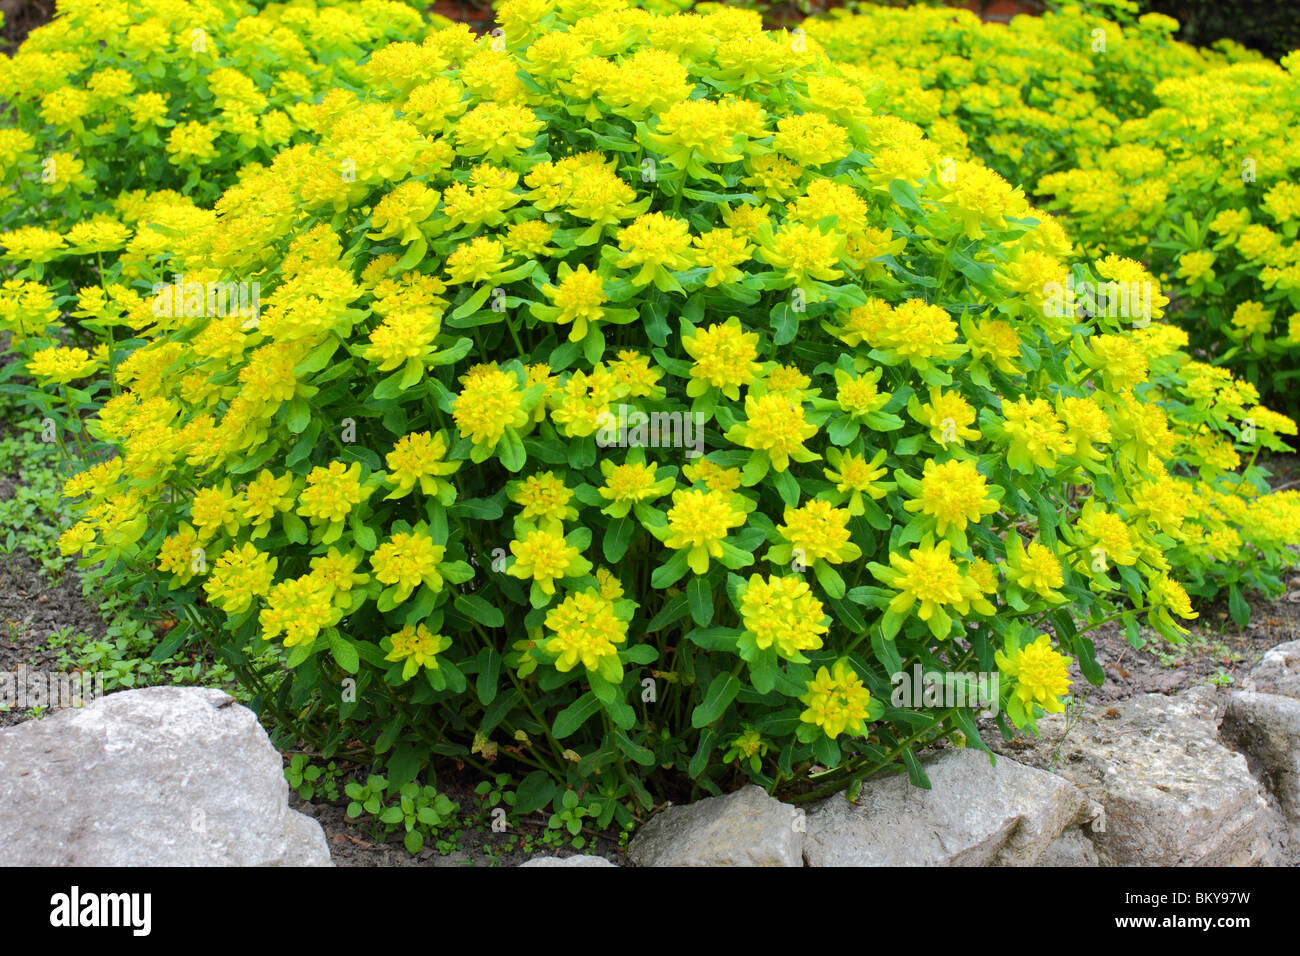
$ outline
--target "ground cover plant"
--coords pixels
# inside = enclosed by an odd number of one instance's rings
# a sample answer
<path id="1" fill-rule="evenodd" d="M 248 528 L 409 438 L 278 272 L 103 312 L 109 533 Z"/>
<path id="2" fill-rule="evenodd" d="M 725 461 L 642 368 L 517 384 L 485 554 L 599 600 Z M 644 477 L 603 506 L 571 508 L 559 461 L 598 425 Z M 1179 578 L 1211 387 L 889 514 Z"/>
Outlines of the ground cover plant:
<path id="1" fill-rule="evenodd" d="M 1065 707 L 1070 661 L 1100 682 L 1089 633 L 1116 620 L 1136 639 L 1141 623 L 1174 642 L 1196 613 L 1189 596 L 1224 596 L 1239 617 L 1249 588 L 1275 591 L 1300 539 L 1300 494 L 1271 494 L 1258 455 L 1282 449 L 1295 423 L 1262 404 L 1258 388 L 1193 352 L 1158 278 L 1133 257 L 1077 258 L 1071 233 L 969 149 L 959 119 L 927 136 L 813 30 L 762 31 L 758 15 L 740 9 L 666 15 L 608 0 L 514 0 L 487 37 L 454 26 L 387 44 L 309 108 L 311 136 L 234 174 L 213 204 L 169 191 L 138 195 L 109 219 L 0 233 L 9 269 L 0 316 L 13 356 L 0 386 L 21 396 L 81 470 L 65 485 L 79 518 L 59 539 L 96 586 L 171 622 L 154 653 L 202 645 L 236 676 L 279 734 L 328 759 L 344 751 L 375 756 L 376 785 L 348 794 L 361 809 L 386 792 L 382 823 L 421 847 L 451 811 L 416 780 L 443 758 L 514 775 L 516 813 L 550 807 L 556 830 L 624 824 L 665 797 L 719 791 L 747 778 L 797 800 L 831 793 L 884 769 L 925 782 L 916 752 L 939 738 L 978 748 L 977 699 L 956 706 L 894 701 L 892 678 L 918 664 L 964 685 L 975 672 L 1000 675 L 996 712 L 1006 733 Z M 1058 294 L 1104 280 L 1153 288 L 1139 311 L 1116 316 Z"/>

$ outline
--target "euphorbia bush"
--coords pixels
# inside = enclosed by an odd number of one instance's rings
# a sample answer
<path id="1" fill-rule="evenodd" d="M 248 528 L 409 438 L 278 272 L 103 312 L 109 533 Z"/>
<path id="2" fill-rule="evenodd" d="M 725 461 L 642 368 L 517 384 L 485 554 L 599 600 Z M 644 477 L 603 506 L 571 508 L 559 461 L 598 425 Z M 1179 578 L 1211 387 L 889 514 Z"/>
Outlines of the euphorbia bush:
<path id="1" fill-rule="evenodd" d="M 939 736 L 981 747 L 970 706 L 892 701 L 891 678 L 917 665 L 941 673 L 999 673 L 1003 727 L 1063 708 L 1070 657 L 1099 682 L 1087 630 L 1113 615 L 1174 637 L 1192 610 L 1170 553 L 1246 547 L 1244 526 L 1267 512 L 1271 567 L 1295 537 L 1296 495 L 1268 496 L 1226 470 L 1245 393 L 1209 370 L 1188 379 L 1179 330 L 1052 313 L 1040 290 L 1070 274 L 1065 236 L 993 172 L 962 160 L 947 177 L 943 151 L 911 124 L 880 114 L 806 36 L 761 32 L 756 16 L 738 11 L 664 17 L 612 3 L 519 1 L 501 8 L 501 35 L 477 39 L 456 28 L 387 51 L 397 68 L 323 123 L 319 144 L 294 146 L 226 192 L 214 211 L 154 245 L 147 217 L 107 279 L 148 289 L 172 281 L 261 283 L 261 315 L 209 314 L 203 294 L 144 298 L 127 309 L 143 343 L 123 356 L 81 354 L 28 337 L 29 370 L 61 397 L 112 360 L 116 388 L 88 429 L 116 452 L 68 482 L 85 515 L 62 539 L 108 587 L 141 594 L 180 620 L 160 654 L 200 635 L 213 643 L 292 731 L 332 751 L 356 741 L 380 754 L 396 787 L 437 754 L 531 769 L 525 805 L 584 782 L 626 820 L 628 799 L 647 805 L 686 777 L 714 792 L 736 774 L 813 794 L 900 764 L 923 780 L 912 751 Z M 1149 280 L 1134 262 L 1113 260 L 1106 269 Z M 1254 442 L 1293 425 L 1277 416 Z"/>
<path id="2" fill-rule="evenodd" d="M 416 10 L 396 0 L 360 0 L 354 3 L 296 2 L 257 5 L 239 0 L 95 0 L 91 2 L 61 2 L 55 20 L 32 31 L 14 57 L 0 57 L 0 96 L 5 116 L 0 145 L 0 229 L 26 225 L 58 228 L 98 215 L 121 217 L 123 192 L 177 190 L 202 203 L 214 200 L 245 164 L 269 159 L 278 149 L 309 136 L 316 122 L 313 104 L 327 91 L 364 82 L 365 70 L 357 65 L 392 39 L 420 39 L 429 28 Z M 9 239 L 38 246 L 47 231 Z"/>
<path id="3" fill-rule="evenodd" d="M 1086 153 L 1080 167 L 1044 177 L 1039 185 L 1070 218 L 1072 233 L 1089 250 L 1142 257 L 1163 275 L 1181 325 L 1190 332 L 1195 350 L 1244 375 L 1268 398 L 1294 414 L 1300 344 L 1300 168 L 1300 50 L 1279 64 L 1239 64 L 1193 76 L 1168 79 L 1155 88 L 1161 106 L 1117 129 L 1115 147 Z"/>
<path id="4" fill-rule="evenodd" d="M 1173 301 L 1170 317 L 1190 333 L 1193 351 L 1236 372 L 1293 415 L 1299 407 L 1291 397 L 1300 347 L 1300 287 L 1294 253 L 1297 222 L 1297 85 L 1294 63 L 1284 68 L 1232 43 L 1203 51 L 1171 39 L 1178 22 L 1159 13 L 1115 21 L 1068 5 L 1060 12 L 1014 18 L 1009 25 L 985 23 L 966 11 L 863 6 L 856 12 L 809 20 L 804 27 L 832 56 L 861 70 L 857 82 L 887 89 L 904 116 L 952 141 L 951 122 L 982 161 L 1036 195 L 1048 196 L 1082 253 L 1100 259 L 1112 253 L 1141 261 L 1159 277 Z"/>
<path id="5" fill-rule="evenodd" d="M 1221 50 L 1198 49 L 1172 39 L 1178 21 L 1159 14 L 1132 18 L 1115 5 L 1106 17 L 1070 4 L 1041 16 L 1019 15 L 1008 23 L 986 22 L 969 10 L 919 6 L 891 7 L 862 4 L 804 22 L 804 28 L 833 58 L 866 71 L 861 82 L 889 89 L 891 105 L 931 132 L 956 123 L 978 157 L 1013 183 L 1032 189 L 1044 172 L 1078 165 L 1080 157 L 1113 144 L 1114 129 L 1160 105 L 1155 87 L 1170 77 L 1194 76 L 1240 59 L 1259 59 L 1258 55 L 1227 42 Z"/>

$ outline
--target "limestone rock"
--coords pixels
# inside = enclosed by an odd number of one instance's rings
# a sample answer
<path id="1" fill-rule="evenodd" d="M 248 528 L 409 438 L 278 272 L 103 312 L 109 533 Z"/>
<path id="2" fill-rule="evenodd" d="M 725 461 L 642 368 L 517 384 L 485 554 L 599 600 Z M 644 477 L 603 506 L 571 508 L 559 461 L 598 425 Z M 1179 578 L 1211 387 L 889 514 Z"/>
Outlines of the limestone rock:
<path id="1" fill-rule="evenodd" d="M 219 690 L 201 688 L 158 687 L 113 693 L 79 709 L 68 709 L 0 731 L 0 866 L 330 866 L 327 842 L 317 821 L 289 809 L 281 759 L 253 713 Z"/>
<path id="2" fill-rule="evenodd" d="M 1272 647 L 1241 684 L 1241 689 L 1300 699 L 1300 641 L 1294 641 Z"/>
<path id="3" fill-rule="evenodd" d="M 604 857 L 592 855 L 573 855 L 568 857 L 550 856 L 541 856 L 531 859 L 519 865 L 523 867 L 616 867 L 616 865 Z"/>
<path id="4" fill-rule="evenodd" d="M 1288 823 L 1291 852 L 1300 851 L 1300 699 L 1269 693 L 1241 691 L 1230 694 L 1221 727 L 1222 736 L 1245 752 L 1249 764 L 1275 798 Z"/>
<path id="5" fill-rule="evenodd" d="M 992 765 L 987 754 L 970 748 L 941 752 L 923 764 L 933 788 L 926 790 L 913 786 L 903 774 L 865 783 L 854 805 L 841 793 L 822 803 L 808 815 L 805 857 L 809 866 L 969 866 L 1034 864 L 1067 826 L 1087 820 L 1087 800 L 1077 788 L 1059 777 L 1021 764 L 1003 755 Z"/>
<path id="6" fill-rule="evenodd" d="M 1216 719 L 1218 704 L 1214 688 L 1201 686 L 1179 695 L 1143 695 L 1107 708 L 1084 705 L 1083 714 L 1067 734 L 1065 715 L 1050 715 L 1039 721 L 1042 740 L 1016 752 L 1017 759 L 1056 771 L 1076 784 L 1105 809 L 1105 829 L 1094 828 L 1092 839 L 1102 865 L 1189 866 L 1255 865 L 1276 862 L 1281 821 L 1248 769 L 1245 758 L 1220 742 Z"/>
<path id="7" fill-rule="evenodd" d="M 761 787 L 751 784 L 729 795 L 707 798 L 685 806 L 670 807 L 651 818 L 634 837 L 629 847 L 628 858 L 636 866 L 803 866 L 804 811 L 771 798 Z"/>
<path id="8" fill-rule="evenodd" d="M 1094 867 L 1099 865 L 1099 859 L 1091 839 L 1082 827 L 1068 827 L 1056 840 L 1051 843 L 1035 865 L 1042 867 Z"/>

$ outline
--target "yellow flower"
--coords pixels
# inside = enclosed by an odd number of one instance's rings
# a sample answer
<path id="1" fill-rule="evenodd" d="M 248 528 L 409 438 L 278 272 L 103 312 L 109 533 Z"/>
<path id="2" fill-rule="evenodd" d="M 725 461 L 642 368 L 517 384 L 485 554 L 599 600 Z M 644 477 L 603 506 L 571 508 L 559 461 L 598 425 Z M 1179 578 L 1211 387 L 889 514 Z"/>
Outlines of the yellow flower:
<path id="1" fill-rule="evenodd" d="M 375 205 L 371 218 L 372 223 L 378 231 L 368 235 L 372 239 L 397 238 L 403 245 L 421 238 L 420 226 L 434 214 L 440 199 L 439 193 L 416 181 L 407 181 L 397 186 Z"/>
<path id="2" fill-rule="evenodd" d="M 432 434 L 426 431 L 409 433 L 398 440 L 385 460 L 390 470 L 384 481 L 395 489 L 384 500 L 406 497 L 418 485 L 425 496 L 436 498 L 445 506 L 455 497 L 455 486 L 443 479 L 459 470 L 460 462 L 446 460 L 448 449 L 447 435 L 442 431 Z"/>
<path id="3" fill-rule="evenodd" d="M 500 242 L 485 236 L 478 236 L 461 244 L 447 257 L 446 266 L 449 284 L 481 284 L 494 281 L 509 268 L 509 261 Z"/>
<path id="4" fill-rule="evenodd" d="M 466 381 L 454 405 L 453 418 L 461 434 L 483 450 L 475 460 L 482 461 L 501 439 L 508 428 L 520 429 L 528 422 L 529 416 L 518 377 L 512 372 L 491 368 Z"/>
<path id="5" fill-rule="evenodd" d="M 807 291 L 811 301 L 819 301 L 823 296 L 811 288 L 813 280 L 830 281 L 844 276 L 842 270 L 836 268 L 844 249 L 845 239 L 843 233 L 833 231 L 828 233 L 815 226 L 794 222 L 787 222 L 774 232 L 767 226 L 761 227 L 759 233 L 759 258 L 778 269 L 784 270 L 786 280 L 791 284 Z"/>
<path id="6" fill-rule="evenodd" d="M 1148 582 L 1147 600 L 1154 615 L 1161 615 L 1182 633 L 1188 633 L 1186 629 L 1172 622 L 1171 614 L 1184 619 L 1194 619 L 1199 616 L 1192 608 L 1189 597 L 1183 586 L 1164 573 Z"/>
<path id="7" fill-rule="evenodd" d="M 685 465 L 682 470 L 684 477 L 692 483 L 703 483 L 707 489 L 714 491 L 732 492 L 741 488 L 742 474 L 739 468 L 725 468 L 706 458 L 702 458 L 696 462 Z"/>
<path id="8" fill-rule="evenodd" d="M 779 472 L 787 471 L 791 461 L 804 462 L 816 460 L 820 456 L 804 447 L 803 443 L 817 434 L 817 427 L 806 420 L 803 406 L 791 401 L 784 393 L 768 393 L 757 397 L 751 391 L 745 398 L 745 421 L 731 427 L 725 434 L 726 440 L 767 454 L 772 467 Z"/>
<path id="9" fill-rule="evenodd" d="M 77 347 L 67 347 L 56 346 L 43 349 L 33 354 L 27 363 L 27 369 L 34 378 L 56 384 L 65 385 L 76 379 L 84 378 L 94 374 L 101 364 L 99 359 L 93 357 L 84 349 Z"/>
<path id="10" fill-rule="evenodd" d="M 227 479 L 221 486 L 203 488 L 197 491 L 191 504 L 191 520 L 196 528 L 202 541 L 207 541 L 222 531 L 233 537 L 237 534 L 241 523 L 240 518 L 241 511 L 239 498 L 231 489 L 230 483 Z"/>
<path id="11" fill-rule="evenodd" d="M 1019 335 L 1008 322 L 1001 320 L 987 320 L 975 322 L 963 318 L 962 327 L 973 358 L 977 361 L 987 360 L 998 370 L 1007 375 L 1017 375 L 1020 371 L 1017 361 L 1020 357 L 1022 345 Z"/>
<path id="12" fill-rule="evenodd" d="M 922 404 L 914 397 L 909 402 L 908 410 L 914 420 L 929 427 L 931 439 L 946 449 L 949 444 L 963 445 L 967 442 L 979 439 L 982 433 L 974 426 L 977 417 L 975 410 L 961 394 L 955 391 L 944 392 L 941 388 L 932 387 L 929 391 L 930 402 Z"/>
<path id="13" fill-rule="evenodd" d="M 369 582 L 369 576 L 356 570 L 362 559 L 362 553 L 356 549 L 344 555 L 332 546 L 326 554 L 312 558 L 310 562 L 312 576 L 325 583 L 330 587 L 336 606 L 347 607 L 350 602 L 350 591 Z"/>
<path id="14" fill-rule="evenodd" d="M 617 659 L 617 645 L 626 642 L 627 623 L 617 615 L 614 603 L 591 588 L 569 596 L 546 614 L 545 625 L 555 634 L 543 643 L 543 650 L 558 655 L 555 666 L 558 671 L 567 672 L 580 663 L 590 671 L 599 671 L 604 660 L 608 658 Z"/>
<path id="15" fill-rule="evenodd" d="M 878 391 L 878 383 L 883 372 L 882 368 L 877 367 L 871 372 L 858 377 L 841 368 L 835 369 L 834 376 L 837 387 L 836 400 L 839 408 L 855 419 L 860 419 L 883 408 L 891 399 L 892 393 Z"/>
<path id="16" fill-rule="evenodd" d="M 171 574 L 176 584 L 186 585 L 195 574 L 206 568 L 206 554 L 198 533 L 190 524 L 182 523 L 175 533 L 165 538 L 159 548 L 157 558 L 157 568 L 165 573 Z"/>
<path id="17" fill-rule="evenodd" d="M 58 545 L 61 556 L 69 556 L 75 554 L 83 554 L 96 540 L 94 528 L 89 524 L 83 521 L 75 524 L 62 532 L 58 539 Z"/>
<path id="18" fill-rule="evenodd" d="M 893 363 L 907 362 L 919 369 L 929 369 L 935 361 L 951 361 L 966 353 L 967 346 L 957 342 L 957 325 L 946 311 L 938 306 L 919 299 L 910 299 L 893 309 L 889 318 L 871 343 Z"/>
<path id="19" fill-rule="evenodd" d="M 711 270 L 704 284 L 711 288 L 741 281 L 746 274 L 738 267 L 750 259 L 754 248 L 746 237 L 728 228 L 718 228 L 699 235 L 693 241 L 696 248 L 696 264 Z"/>
<path id="20" fill-rule="evenodd" d="M 1176 274 L 1192 285 L 1205 281 L 1211 281 L 1215 278 L 1212 268 L 1216 258 L 1213 252 L 1200 250 L 1186 252 L 1180 258 L 1180 263 Z"/>
<path id="21" fill-rule="evenodd" d="M 871 696 L 861 679 L 844 660 L 835 662 L 832 672 L 824 666 L 820 667 L 814 679 L 807 684 L 807 693 L 798 698 L 807 707 L 801 714 L 801 721 L 821 728 L 826 735 L 833 739 L 845 733 L 855 737 L 865 735 Z"/>
<path id="22" fill-rule="evenodd" d="M 291 510 L 294 505 L 294 498 L 292 494 L 293 476 L 290 472 L 278 477 L 268 470 L 262 470 L 253 481 L 248 484 L 244 491 L 243 517 L 255 527 L 266 524 L 277 514 Z"/>
<path id="23" fill-rule="evenodd" d="M 819 112 L 807 112 L 779 120 L 771 147 L 802 166 L 821 166 L 841 159 L 848 155 L 850 147 L 846 130 Z"/>
<path id="24" fill-rule="evenodd" d="M 402 603 L 422 584 L 435 592 L 442 591 L 444 580 L 438 568 L 445 558 L 445 547 L 434 543 L 428 533 L 418 528 L 412 531 L 396 533 L 377 547 L 369 559 L 377 580 L 394 588 L 394 603 Z"/>
<path id="25" fill-rule="evenodd" d="M 451 639 L 439 633 L 432 633 L 425 624 L 421 623 L 416 625 L 408 624 L 400 631 L 389 636 L 388 640 L 391 650 L 383 660 L 403 663 L 402 680 L 408 680 L 423 668 L 435 671 L 440 667 L 436 655 L 452 646 Z"/>
<path id="26" fill-rule="evenodd" d="M 1021 649 L 1013 644 L 1007 652 L 995 651 L 995 660 L 1001 673 L 1015 680 L 1014 696 L 1028 712 L 1036 703 L 1048 713 L 1064 712 L 1064 703 L 1059 699 L 1068 692 L 1072 682 L 1068 676 L 1069 657 L 1054 651 L 1048 635 L 1042 634 Z"/>
<path id="27" fill-rule="evenodd" d="M 1242 335 L 1250 335 L 1266 333 L 1270 330 L 1274 313 L 1258 302 L 1246 301 L 1237 306 L 1232 317 L 1232 324 L 1237 332 Z"/>
<path id="28" fill-rule="evenodd" d="M 284 581 L 272 586 L 266 598 L 266 607 L 259 613 L 259 622 L 263 630 L 263 636 L 268 642 L 282 633 L 285 648 L 311 644 L 322 630 L 333 626 L 341 619 L 343 611 L 332 604 L 332 591 L 327 583 L 309 574 L 301 577 Z"/>
<path id="29" fill-rule="evenodd" d="M 1022 396 L 1014 402 L 1003 401 L 1003 435 L 1008 444 L 1007 462 L 1016 471 L 1027 473 L 1033 471 L 1035 467 L 1049 469 L 1055 467 L 1058 456 L 1071 454 L 1075 449 L 1075 442 L 1067 435 L 1065 427 L 1047 400 Z"/>
<path id="30" fill-rule="evenodd" d="M 682 348 L 695 360 L 691 367 L 687 393 L 692 398 L 701 396 L 710 388 L 719 388 L 727 398 L 738 400 L 740 387 L 749 385 L 760 374 L 761 366 L 756 362 L 758 351 L 758 334 L 743 330 L 738 318 L 733 316 L 723 323 L 692 330 L 682 337 Z"/>
<path id="31" fill-rule="evenodd" d="M 722 491 L 690 489 L 673 492 L 672 504 L 667 513 L 667 532 L 663 540 L 666 547 L 677 550 L 689 549 L 687 559 L 689 567 L 697 574 L 706 574 L 711 559 L 721 559 L 723 555 L 723 542 L 732 530 L 745 524 L 747 513 L 737 507 L 737 496 Z"/>
<path id="32" fill-rule="evenodd" d="M 741 592 L 741 617 L 744 628 L 759 649 L 775 648 L 780 657 L 800 662 L 806 660 L 800 652 L 822 648 L 823 637 L 829 630 L 822 604 L 812 593 L 808 584 L 800 577 L 766 577 L 754 573 Z"/>
<path id="33" fill-rule="evenodd" d="M 992 614 L 996 609 L 984 598 L 976 580 L 966 575 L 950 555 L 951 545 L 947 539 L 936 545 L 927 537 L 905 557 L 895 551 L 889 555 L 890 568 L 873 562 L 867 566 L 877 578 L 898 592 L 888 605 L 889 614 L 903 616 L 915 610 L 916 616 L 928 625 L 935 638 L 946 638 L 953 624 L 948 608 L 959 614 L 969 613 L 972 609 L 982 614 Z"/>
<path id="34" fill-rule="evenodd" d="M 1131 566 L 1137 562 L 1138 552 L 1134 547 L 1130 530 L 1121 517 L 1107 511 L 1093 499 L 1088 499 L 1073 525 L 1074 535 L 1087 554 L 1079 560 L 1080 566 L 1098 574 L 1105 574 L 1111 565 Z"/>
<path id="35" fill-rule="evenodd" d="M 1020 588 L 1037 594 L 1055 602 L 1061 602 L 1067 599 L 1056 590 L 1064 583 L 1063 573 L 1059 560 L 1051 549 L 1038 542 L 1031 542 L 1027 548 L 1022 544 L 1018 533 L 1013 530 L 1006 536 L 1007 572 L 1008 580 Z"/>
<path id="36" fill-rule="evenodd" d="M 631 461 L 618 465 L 604 458 L 599 465 L 606 479 L 605 483 L 597 489 L 600 496 L 611 503 L 602 510 L 604 514 L 620 518 L 626 516 L 634 505 L 643 501 L 649 501 L 666 494 L 674 488 L 675 482 L 671 477 L 655 480 L 658 467 L 655 463 Z"/>
<path id="37" fill-rule="evenodd" d="M 580 264 L 573 270 L 565 263 L 560 264 L 558 285 L 545 284 L 542 293 L 553 301 L 554 308 L 534 306 L 531 312 L 539 318 L 562 325 L 572 323 L 568 338 L 572 341 L 581 341 L 586 337 L 589 323 L 596 323 L 604 317 L 603 304 L 609 300 L 604 292 L 602 276 L 589 270 L 585 264 Z"/>
<path id="38" fill-rule="evenodd" d="M 894 487 L 892 483 L 882 483 L 878 480 L 888 473 L 883 464 L 888 454 L 882 449 L 871 460 L 832 447 L 827 453 L 827 460 L 831 467 L 826 468 L 823 472 L 827 480 L 834 484 L 837 498 L 832 499 L 835 504 L 848 499 L 848 513 L 853 516 L 862 515 L 866 510 L 864 494 L 874 500 L 881 499 Z"/>
<path id="39" fill-rule="evenodd" d="M 246 542 L 241 547 L 228 550 L 218 558 L 204 587 L 210 601 L 220 607 L 229 615 L 239 614 L 249 609 L 254 598 L 268 594 L 271 588 L 277 560 L 258 550 L 250 543 Z"/>
<path id="40" fill-rule="evenodd" d="M 341 461 L 333 461 L 326 467 L 316 467 L 306 476 L 306 487 L 299 495 L 297 513 L 316 522 L 335 524 L 342 522 L 354 508 L 368 497 L 370 492 L 360 481 L 361 463 L 355 462 L 346 466 Z"/>
<path id="41" fill-rule="evenodd" d="M 684 220 L 657 212 L 642 215 L 618 233 L 619 249 L 625 254 L 616 262 L 620 268 L 632 268 L 640 266 L 640 271 L 630 279 L 634 285 L 644 285 L 654 281 L 657 287 L 667 289 L 674 286 L 668 272 L 689 269 L 693 264 L 690 252 L 691 240 L 688 223 Z"/>
<path id="42" fill-rule="evenodd" d="M 998 500 L 990 494 L 986 479 L 971 461 L 954 460 L 938 463 L 929 458 L 924 464 L 923 475 L 919 482 L 900 474 L 899 481 L 914 497 L 903 505 L 907 511 L 922 514 L 933 519 L 935 533 L 942 537 L 948 534 L 949 528 L 963 533 L 969 523 L 979 523 L 984 517 L 999 510 Z"/>
<path id="43" fill-rule="evenodd" d="M 578 519 L 578 511 L 570 504 L 574 494 L 561 477 L 550 471 L 544 471 L 509 484 L 508 491 L 511 500 L 521 507 L 520 520 L 535 524 L 561 535 L 563 521 Z"/>
<path id="44" fill-rule="evenodd" d="M 776 563 L 786 563 L 794 559 L 806 566 L 818 560 L 824 560 L 832 564 L 855 561 L 862 556 L 861 549 L 851 541 L 847 525 L 851 515 L 849 510 L 832 506 L 827 500 L 812 500 L 798 508 L 785 508 L 783 522 L 776 529 L 789 545 L 772 548 L 770 559 Z"/>
<path id="45" fill-rule="evenodd" d="M 544 595 L 555 594 L 555 582 L 560 579 L 585 575 L 591 570 L 591 563 L 583 558 L 579 548 L 569 543 L 562 534 L 547 529 L 522 527 L 516 530 L 520 537 L 511 541 L 509 547 L 515 558 L 508 569 L 509 575 L 525 580 L 532 579 Z"/>

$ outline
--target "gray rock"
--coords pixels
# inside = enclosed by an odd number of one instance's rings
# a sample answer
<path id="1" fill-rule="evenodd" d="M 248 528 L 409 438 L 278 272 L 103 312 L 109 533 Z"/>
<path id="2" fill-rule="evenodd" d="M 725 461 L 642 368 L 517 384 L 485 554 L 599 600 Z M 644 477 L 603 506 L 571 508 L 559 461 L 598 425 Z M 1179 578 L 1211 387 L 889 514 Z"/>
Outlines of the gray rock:
<path id="1" fill-rule="evenodd" d="M 218 689 L 158 687 L 112 693 L 82 708 L 65 710 L 0 731 L 0 866 L 329 866 L 330 860 L 325 836 L 317 821 L 289 809 L 281 759 L 254 715 Z"/>
<path id="2" fill-rule="evenodd" d="M 1004 755 L 991 765 L 988 754 L 968 748 L 941 752 L 923 765 L 933 787 L 929 791 L 912 786 L 904 775 L 866 782 L 853 805 L 842 793 L 824 802 L 808 814 L 805 857 L 809 866 L 966 866 L 1034 864 L 1067 826 L 1087 820 L 1087 800 L 1076 787 L 1056 776 L 1022 765 Z"/>
<path id="3" fill-rule="evenodd" d="M 629 846 L 628 858 L 636 866 L 802 866 L 805 822 L 804 811 L 771 798 L 761 787 L 751 784 L 729 795 L 707 798 L 688 805 L 668 808 L 655 815 L 639 830 Z"/>
<path id="4" fill-rule="evenodd" d="M 524 867 L 616 867 L 616 865 L 604 857 L 592 855 L 574 855 L 569 857 L 549 856 L 542 856 L 531 859 L 520 865 Z"/>
<path id="5" fill-rule="evenodd" d="M 1240 691 L 1230 694 L 1221 727 L 1223 737 L 1243 750 L 1251 767 L 1276 799 L 1288 825 L 1292 852 L 1300 849 L 1300 699 L 1268 693 Z"/>
<path id="6" fill-rule="evenodd" d="M 1241 689 L 1300 699 L 1300 641 L 1294 641 L 1272 647 L 1241 684 Z"/>
<path id="7" fill-rule="evenodd" d="M 1099 859 L 1089 835 L 1081 827 L 1068 827 L 1056 840 L 1051 843 L 1035 865 L 1042 867 L 1094 867 L 1099 865 Z"/>
<path id="8" fill-rule="evenodd" d="M 1055 771 L 1075 783 L 1104 808 L 1104 827 L 1093 828 L 1092 841 L 1102 865 L 1189 866 L 1256 865 L 1276 862 L 1284 836 L 1281 819 L 1250 772 L 1244 757 L 1225 746 L 1218 737 L 1216 692 L 1202 685 L 1180 695 L 1142 695 L 1108 708 L 1084 705 L 1077 724 L 1067 731 L 1066 715 L 1050 715 L 1038 722 L 1043 739 L 1017 752 L 1017 759 Z"/>

